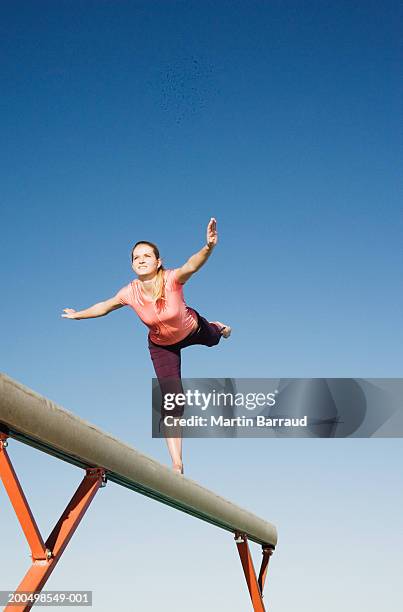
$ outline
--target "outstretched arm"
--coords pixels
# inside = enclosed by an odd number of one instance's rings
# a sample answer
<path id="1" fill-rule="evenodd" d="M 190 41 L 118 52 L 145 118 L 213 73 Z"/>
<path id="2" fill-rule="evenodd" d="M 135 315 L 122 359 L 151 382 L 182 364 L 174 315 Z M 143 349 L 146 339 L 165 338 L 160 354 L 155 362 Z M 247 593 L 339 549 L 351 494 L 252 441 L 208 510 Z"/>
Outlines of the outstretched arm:
<path id="1" fill-rule="evenodd" d="M 120 308 L 125 304 L 122 304 L 117 296 L 116 296 L 104 301 L 96 304 L 84 310 L 80 311 L 76 311 L 70 308 L 65 308 L 63 311 L 65 314 L 60 315 L 64 318 L 75 319 L 79 319 L 94 318 L 104 316 L 110 312 L 116 309 Z"/>
<path id="2" fill-rule="evenodd" d="M 207 228 L 207 236 L 206 245 L 198 252 L 190 257 L 186 263 L 181 267 L 176 269 L 175 272 L 176 278 L 179 283 L 183 284 L 196 272 L 201 268 L 210 256 L 218 241 L 216 218 L 211 218 Z"/>

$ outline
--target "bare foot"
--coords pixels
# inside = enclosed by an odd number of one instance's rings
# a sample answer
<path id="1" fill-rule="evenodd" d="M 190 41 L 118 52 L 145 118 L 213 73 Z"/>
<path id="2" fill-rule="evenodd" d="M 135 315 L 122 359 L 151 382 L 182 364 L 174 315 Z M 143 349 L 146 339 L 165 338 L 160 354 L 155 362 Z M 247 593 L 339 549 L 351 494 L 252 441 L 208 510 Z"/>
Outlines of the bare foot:
<path id="1" fill-rule="evenodd" d="M 221 322 L 217 321 L 215 321 L 211 323 L 213 323 L 218 326 L 220 327 L 220 332 L 222 336 L 226 339 L 231 335 L 232 330 L 230 326 L 226 325 Z"/>
<path id="2" fill-rule="evenodd" d="M 178 464 L 174 463 L 172 467 L 173 471 L 180 474 L 184 474 L 184 472 L 183 463 Z"/>

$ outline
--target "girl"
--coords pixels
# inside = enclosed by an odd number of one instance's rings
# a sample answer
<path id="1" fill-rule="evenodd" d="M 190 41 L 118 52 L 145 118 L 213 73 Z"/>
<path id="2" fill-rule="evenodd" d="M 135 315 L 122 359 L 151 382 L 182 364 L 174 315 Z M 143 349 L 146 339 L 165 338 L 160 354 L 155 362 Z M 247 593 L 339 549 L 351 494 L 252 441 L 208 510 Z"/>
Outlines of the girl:
<path id="1" fill-rule="evenodd" d="M 210 256 L 218 241 L 215 218 L 211 218 L 207 228 L 207 241 L 201 250 L 195 254 L 180 268 L 168 270 L 164 269 L 157 246 L 147 241 L 137 242 L 131 252 L 132 266 L 137 278 L 124 287 L 113 297 L 81 311 L 65 308 L 61 317 L 72 319 L 83 319 L 103 316 L 125 305 L 130 305 L 149 329 L 148 338 L 148 346 L 163 398 L 165 393 L 183 393 L 181 382 L 181 349 L 194 344 L 209 346 L 217 345 L 222 337 L 227 338 L 231 335 L 231 327 L 218 321 L 210 323 L 196 311 L 186 305 L 183 295 L 183 286 L 191 276 L 201 268 Z M 175 472 L 183 474 L 182 449 L 182 438 L 177 427 L 175 437 L 165 436 Z M 167 413 L 173 416 L 182 416 L 183 408 L 178 407 Z M 162 406 L 161 421 L 167 414 Z"/>

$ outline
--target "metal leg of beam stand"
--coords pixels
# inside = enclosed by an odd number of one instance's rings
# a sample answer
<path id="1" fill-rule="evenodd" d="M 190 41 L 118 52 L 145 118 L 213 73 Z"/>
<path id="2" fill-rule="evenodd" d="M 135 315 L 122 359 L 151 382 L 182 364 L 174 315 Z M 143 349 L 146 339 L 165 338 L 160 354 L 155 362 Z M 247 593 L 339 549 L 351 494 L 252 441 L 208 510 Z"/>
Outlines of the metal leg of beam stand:
<path id="1" fill-rule="evenodd" d="M 5 448 L 7 444 L 7 435 L 0 433 L 0 475 L 30 547 L 33 563 L 16 590 L 17 592 L 28 591 L 34 593 L 40 592 L 51 574 L 99 488 L 105 485 L 105 471 L 99 468 L 87 469 L 86 474 L 46 542 L 42 538 Z M 19 605 L 6 606 L 3 612 L 28 612 L 34 603 L 30 602 Z"/>
<path id="2" fill-rule="evenodd" d="M 263 547 L 262 550 L 263 557 L 259 574 L 258 582 L 261 593 L 263 598 L 263 591 L 266 579 L 269 561 L 271 556 L 273 552 L 273 549 L 269 547 Z"/>
<path id="3" fill-rule="evenodd" d="M 269 547 L 263 547 L 263 557 L 258 579 L 257 579 L 252 559 L 249 548 L 247 536 L 244 534 L 236 533 L 235 538 L 245 577 L 252 602 L 254 612 L 265 612 L 265 608 L 263 602 L 263 589 L 266 577 L 269 559 L 272 553 L 272 549 Z"/>

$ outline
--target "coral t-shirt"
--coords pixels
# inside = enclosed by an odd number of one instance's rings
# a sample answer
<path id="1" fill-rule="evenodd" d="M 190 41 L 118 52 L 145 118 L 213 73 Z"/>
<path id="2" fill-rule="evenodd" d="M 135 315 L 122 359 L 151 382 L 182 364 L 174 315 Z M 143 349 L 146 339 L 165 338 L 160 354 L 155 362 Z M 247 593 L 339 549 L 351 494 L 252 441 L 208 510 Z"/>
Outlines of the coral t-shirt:
<path id="1" fill-rule="evenodd" d="M 130 305 L 150 331 L 149 336 L 152 342 L 161 345 L 168 345 L 177 343 L 190 334 L 197 326 L 197 313 L 185 304 L 183 293 L 183 285 L 176 280 L 175 270 L 164 270 L 163 281 L 165 285 L 164 298 L 156 303 L 143 292 L 140 280 L 135 279 L 117 293 L 121 305 Z"/>

